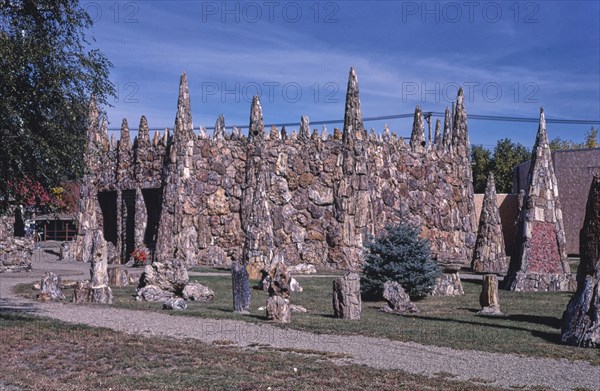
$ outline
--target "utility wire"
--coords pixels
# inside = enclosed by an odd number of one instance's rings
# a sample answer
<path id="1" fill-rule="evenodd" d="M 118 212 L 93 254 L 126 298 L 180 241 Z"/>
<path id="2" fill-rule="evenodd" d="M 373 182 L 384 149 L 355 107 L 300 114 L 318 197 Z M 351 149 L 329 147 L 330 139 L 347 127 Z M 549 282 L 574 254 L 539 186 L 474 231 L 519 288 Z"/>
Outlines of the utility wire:
<path id="1" fill-rule="evenodd" d="M 493 121 L 500 122 L 520 122 L 535 123 L 539 122 L 539 118 L 527 117 L 503 116 L 468 114 L 468 119 L 475 120 Z M 546 123 L 581 125 L 600 125 L 600 120 L 588 120 L 560 119 L 546 118 Z M 410 118 L 414 117 L 414 113 L 408 113 L 406 114 L 388 115 L 363 118 L 363 122 Z M 342 119 L 329 120 L 311 121 L 309 125 L 341 124 L 345 121 Z M 286 123 L 282 123 L 266 124 L 266 126 L 288 127 L 293 126 L 299 126 L 299 122 L 290 122 Z M 424 112 L 422 116 L 426 117 L 430 116 L 441 117 L 445 116 L 445 112 Z M 163 130 L 170 127 L 158 128 L 154 127 L 150 130 Z M 109 128 L 108 131 L 119 131 L 121 128 Z M 240 129 L 248 129 L 249 126 L 236 126 Z M 214 130 L 214 127 L 205 127 L 206 130 Z M 130 130 L 139 130 L 135 128 L 130 128 Z"/>

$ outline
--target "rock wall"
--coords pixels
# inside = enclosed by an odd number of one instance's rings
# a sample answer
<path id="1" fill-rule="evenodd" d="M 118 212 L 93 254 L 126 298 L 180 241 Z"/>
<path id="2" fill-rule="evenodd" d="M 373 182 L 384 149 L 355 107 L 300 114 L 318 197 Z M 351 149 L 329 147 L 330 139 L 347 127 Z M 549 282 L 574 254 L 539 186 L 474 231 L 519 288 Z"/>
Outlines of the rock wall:
<path id="1" fill-rule="evenodd" d="M 18 237 L 14 237 L 14 222 L 15 224 L 14 212 L 4 216 L 0 216 L 0 272 L 13 271 L 21 271 L 30 270 L 33 251 L 33 242 L 32 238 Z"/>
<path id="2" fill-rule="evenodd" d="M 422 227 L 422 235 L 431 240 L 433 252 L 442 263 L 446 257 L 469 267 L 476 231 L 466 117 L 461 89 L 458 95 L 454 121 L 447 114 L 443 138 L 439 135 L 428 143 L 424 139 L 422 115 L 419 107 L 415 112 L 415 127 L 420 134 L 418 145 L 408 145 L 387 130 L 383 135 L 368 134 L 363 127 L 356 73 L 350 70 L 344 129 L 341 133 L 336 129 L 334 135 L 311 133 L 307 116 L 301 119 L 301 132 L 288 136 L 284 129 L 271 128 L 270 132 L 265 132 L 258 97 L 252 104 L 249 136 L 242 136 L 236 127 L 231 134 L 225 131 L 224 118 L 220 115 L 213 136 L 207 136 L 202 128 L 199 135 L 193 132 L 188 88 L 185 74 L 181 79 L 174 135 L 154 136 L 153 142 L 149 142 L 147 121 L 142 117 L 139 136 L 130 144 L 128 130 L 122 130 L 120 143 L 110 142 L 102 130 L 90 135 L 92 149 L 98 156 L 90 170 L 100 199 L 111 192 L 116 192 L 117 224 L 112 223 L 112 230 L 118 230 L 115 241 L 122 241 L 141 230 L 153 229 L 149 217 L 158 207 L 160 217 L 154 243 L 143 243 L 152 249 L 156 246 L 155 259 L 179 259 L 188 264 L 231 264 L 227 254 L 242 248 L 251 214 L 271 221 L 254 221 L 255 227 L 272 230 L 272 244 L 290 265 L 304 263 L 343 269 L 355 269 L 360 267 L 363 244 L 370 235 L 375 235 L 388 223 L 409 220 Z M 152 204 L 145 195 L 146 210 L 134 212 L 135 230 L 124 224 L 124 194 L 133 190 L 143 192 L 157 188 L 161 196 Z M 269 210 L 262 214 L 251 201 L 258 177 L 266 196 L 261 204 Z M 97 219 L 100 226 L 108 218 L 102 215 Z M 106 240 L 112 237 L 104 223 Z M 260 166 L 249 164 L 248 159 L 260 162 Z M 121 260 L 128 258 L 121 250 Z M 139 233 L 137 237 L 153 238 Z"/>

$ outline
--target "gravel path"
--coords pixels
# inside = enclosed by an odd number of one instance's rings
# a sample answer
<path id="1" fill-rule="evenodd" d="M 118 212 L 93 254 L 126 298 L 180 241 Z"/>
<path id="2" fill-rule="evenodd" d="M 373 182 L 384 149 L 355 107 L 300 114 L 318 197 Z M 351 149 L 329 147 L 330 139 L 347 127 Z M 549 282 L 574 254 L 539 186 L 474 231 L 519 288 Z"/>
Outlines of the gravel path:
<path id="1" fill-rule="evenodd" d="M 600 390 L 600 367 L 591 365 L 587 362 L 525 357 L 514 355 L 455 349 L 402 342 L 374 337 L 322 335 L 270 326 L 231 320 L 213 320 L 178 316 L 175 323 L 172 315 L 96 306 L 78 306 L 63 303 L 41 304 L 16 296 L 11 290 L 16 284 L 38 280 L 45 269 L 57 272 L 65 278 L 84 278 L 89 276 L 89 265 L 75 263 L 49 262 L 47 256 L 37 257 L 33 272 L 14 274 L 8 273 L 0 274 L 0 311 L 13 308 L 71 323 L 79 323 L 148 336 L 161 336 L 179 338 L 192 338 L 207 342 L 218 340 L 231 340 L 242 346 L 258 344 L 267 344 L 274 348 L 289 349 L 307 349 L 342 354 L 348 357 L 347 361 L 380 368 L 399 369 L 412 373 L 430 375 L 445 373 L 454 375 L 457 379 L 478 382 L 507 388 L 516 387 L 539 386 L 545 389 L 570 390 L 577 388 Z"/>

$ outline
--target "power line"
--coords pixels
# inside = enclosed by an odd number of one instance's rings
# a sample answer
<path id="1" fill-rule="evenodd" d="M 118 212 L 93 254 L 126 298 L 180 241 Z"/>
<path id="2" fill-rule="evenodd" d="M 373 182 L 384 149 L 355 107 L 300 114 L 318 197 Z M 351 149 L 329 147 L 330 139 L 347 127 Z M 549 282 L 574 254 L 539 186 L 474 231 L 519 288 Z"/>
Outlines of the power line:
<path id="1" fill-rule="evenodd" d="M 539 122 L 539 118 L 529 117 L 501 116 L 468 114 L 468 119 L 501 122 L 514 122 L 535 123 Z M 588 120 L 562 119 L 546 118 L 546 123 L 580 125 L 600 125 L 600 120 Z M 382 116 L 368 117 L 363 118 L 363 122 L 410 118 L 414 117 L 414 113 L 408 113 L 406 114 L 386 115 Z M 310 125 L 342 124 L 345 120 L 341 119 L 336 119 L 334 120 L 327 120 L 311 121 Z M 288 127 L 293 126 L 299 126 L 299 122 L 290 122 L 286 123 L 279 123 L 267 124 L 266 126 Z M 445 117 L 445 112 L 423 112 L 423 116 Z M 170 127 L 154 127 L 150 130 L 163 130 Z M 121 128 L 109 128 L 108 131 L 119 131 Z M 240 129 L 248 129 L 249 126 L 236 126 Z M 206 130 L 214 130 L 214 127 L 205 127 Z M 130 130 L 139 130 L 135 128 L 130 128 Z"/>

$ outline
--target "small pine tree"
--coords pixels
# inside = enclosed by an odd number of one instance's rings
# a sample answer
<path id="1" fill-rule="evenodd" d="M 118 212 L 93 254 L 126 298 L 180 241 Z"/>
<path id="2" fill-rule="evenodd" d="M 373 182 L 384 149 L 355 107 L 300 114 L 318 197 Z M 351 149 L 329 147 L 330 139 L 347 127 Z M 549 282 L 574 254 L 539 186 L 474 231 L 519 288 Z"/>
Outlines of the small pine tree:
<path id="1" fill-rule="evenodd" d="M 362 269 L 363 275 L 361 279 L 361 291 L 366 298 L 375 299 L 382 299 L 383 286 L 386 281 L 395 281 L 401 284 L 412 299 L 422 297 L 431 292 L 434 286 L 436 277 L 442 274 L 438 263 L 431 259 L 429 240 L 419 238 L 419 229 L 407 223 L 397 225 L 387 225 L 382 235 L 368 243 L 365 249 L 365 262 Z"/>

